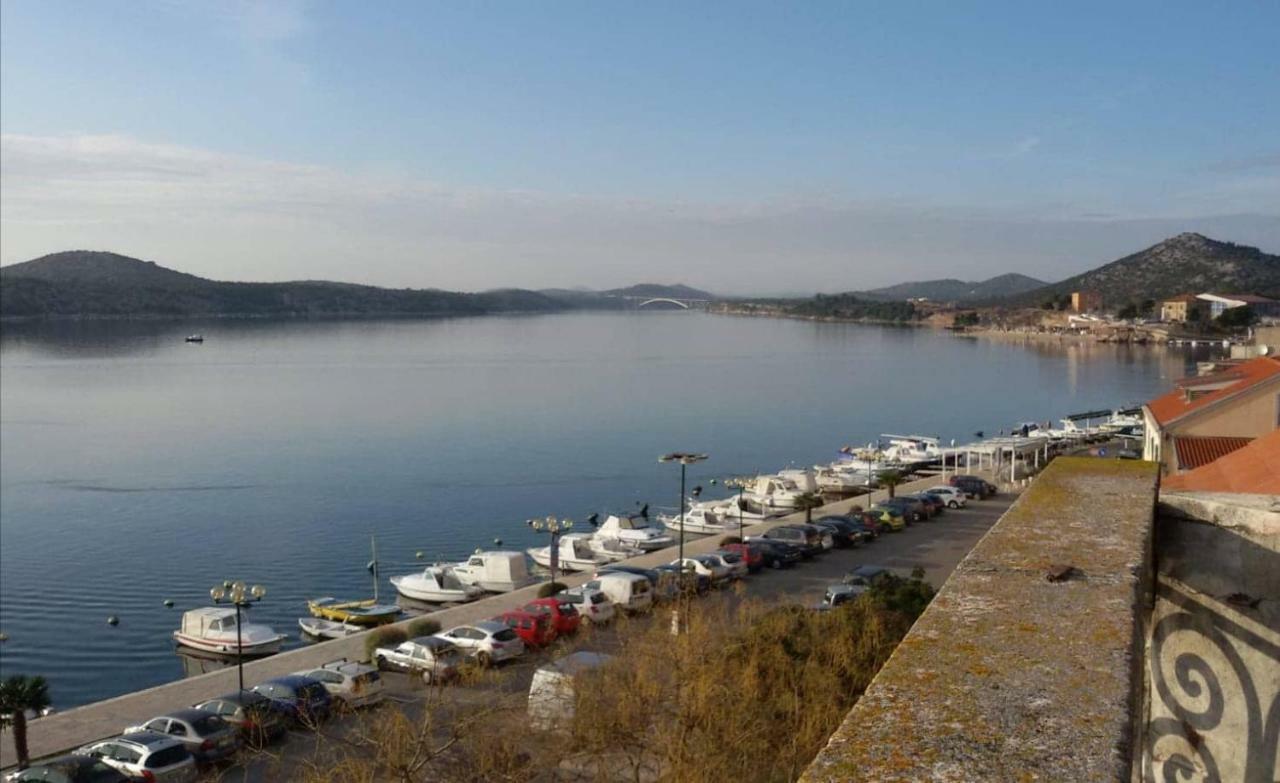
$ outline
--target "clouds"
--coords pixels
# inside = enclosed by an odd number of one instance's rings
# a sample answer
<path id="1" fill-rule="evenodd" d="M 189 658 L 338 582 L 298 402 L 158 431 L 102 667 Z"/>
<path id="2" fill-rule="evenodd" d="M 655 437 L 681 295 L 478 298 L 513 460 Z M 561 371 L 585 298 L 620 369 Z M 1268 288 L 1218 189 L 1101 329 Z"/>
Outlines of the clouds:
<path id="1" fill-rule="evenodd" d="M 898 199 L 853 201 L 832 195 L 711 202 L 614 198 L 532 191 L 462 188 L 412 177 L 277 161 L 113 135 L 4 135 L 0 138 L 0 256 L 5 264 L 68 248 L 108 249 L 148 258 L 195 274 L 224 279 L 326 278 L 389 285 L 480 289 L 499 286 L 620 285 L 638 281 L 681 281 L 724 292 L 836 291 L 931 277 L 977 278 L 1014 270 L 1051 279 L 1064 277 L 1181 231 L 1196 230 L 1222 238 L 1280 249 L 1280 220 L 1274 213 L 1238 216 L 1125 219 L 1123 210 L 967 206 L 963 208 Z M 1232 205 L 1233 191 L 1225 184 L 1223 192 L 1201 193 L 1200 200 Z M 1020 147 L 1035 149 L 1031 136 Z M 1262 201 L 1251 189 L 1246 200 Z"/>

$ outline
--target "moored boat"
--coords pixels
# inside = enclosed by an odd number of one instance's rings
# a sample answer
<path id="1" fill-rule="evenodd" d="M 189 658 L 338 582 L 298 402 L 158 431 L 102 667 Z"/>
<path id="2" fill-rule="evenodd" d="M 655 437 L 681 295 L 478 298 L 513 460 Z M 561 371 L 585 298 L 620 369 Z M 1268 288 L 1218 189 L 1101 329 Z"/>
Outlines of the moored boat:
<path id="1" fill-rule="evenodd" d="M 650 551 L 669 547 L 675 543 L 673 538 L 658 526 L 651 523 L 649 519 L 640 513 L 631 515 L 609 515 L 595 532 L 592 538 L 597 541 L 613 539 L 643 551 Z"/>
<path id="2" fill-rule="evenodd" d="M 567 571 L 591 571 L 615 560 L 595 551 L 592 547 L 587 534 L 575 533 L 559 536 L 557 555 L 557 565 L 559 569 Z M 540 566 L 550 569 L 552 562 L 552 548 L 548 546 L 527 549 L 528 555 Z"/>
<path id="3" fill-rule="evenodd" d="M 342 601 L 333 597 L 322 597 L 309 600 L 307 604 L 309 610 L 314 617 L 344 623 L 368 626 L 388 623 L 394 620 L 401 612 L 401 608 L 395 604 L 379 604 L 376 599 L 370 599 L 350 601 Z"/>
<path id="4" fill-rule="evenodd" d="M 314 638 L 333 639 L 345 638 L 368 629 L 363 627 L 349 623 L 344 623 L 312 617 L 299 618 L 298 624 L 304 633 Z"/>
<path id="5" fill-rule="evenodd" d="M 223 607 L 206 607 L 187 611 L 183 614 L 181 628 L 173 633 L 174 639 L 181 645 L 191 649 L 223 655 L 253 656 L 275 654 L 287 636 L 275 632 L 269 625 L 241 622 L 237 628 L 237 612 L 235 608 Z"/>
<path id="6" fill-rule="evenodd" d="M 400 595 L 415 600 L 431 602 L 464 602 L 476 599 L 484 594 L 484 589 L 476 585 L 464 584 L 456 575 L 453 568 L 447 565 L 432 565 L 418 573 L 390 577 L 390 581 Z"/>

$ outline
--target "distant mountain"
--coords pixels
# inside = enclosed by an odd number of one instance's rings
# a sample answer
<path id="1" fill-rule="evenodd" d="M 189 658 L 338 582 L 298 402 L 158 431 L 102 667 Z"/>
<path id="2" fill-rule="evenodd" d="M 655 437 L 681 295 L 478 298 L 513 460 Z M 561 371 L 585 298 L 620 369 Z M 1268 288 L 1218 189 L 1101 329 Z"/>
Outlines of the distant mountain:
<path id="1" fill-rule="evenodd" d="M 1100 292 L 1105 306 L 1116 307 L 1149 299 L 1159 300 L 1184 293 L 1244 293 L 1275 294 L 1280 291 L 1280 256 L 1264 253 L 1257 248 L 1213 240 L 1197 233 L 1183 233 L 1138 252 L 1081 274 L 1010 299 L 1008 303 L 1034 306 L 1055 297 L 1083 290 Z"/>
<path id="2" fill-rule="evenodd" d="M 645 283 L 622 288 L 598 291 L 578 288 L 570 289 L 544 289 L 539 292 L 569 307 L 587 309 L 632 309 L 638 306 L 642 300 L 655 299 L 667 299 L 709 301 L 719 299 L 714 294 L 681 284 L 672 285 L 652 284 Z"/>
<path id="3" fill-rule="evenodd" d="M 394 289 L 321 281 L 304 281 L 277 283 L 246 283 L 214 281 L 165 268 L 153 263 L 113 253 L 93 251 L 68 251 L 0 268 L 0 317 L 133 317 L 409 315 L 413 316 L 481 314 L 495 312 L 565 310 L 565 304 L 538 292 L 519 289 L 507 289 L 478 293 L 465 293 L 428 289 Z"/>
<path id="4" fill-rule="evenodd" d="M 1010 273 L 977 282 L 968 282 L 955 279 L 944 279 L 904 283 L 859 293 L 863 297 L 887 300 L 924 299 L 947 302 L 971 302 L 1003 298 L 1044 287 L 1048 283 L 1022 274 Z"/>
<path id="5" fill-rule="evenodd" d="M 718 298 L 713 294 L 681 284 L 667 285 L 646 283 L 630 286 L 625 288 L 613 289 L 600 292 L 605 295 L 653 298 L 667 298 L 701 300 L 710 300 Z"/>

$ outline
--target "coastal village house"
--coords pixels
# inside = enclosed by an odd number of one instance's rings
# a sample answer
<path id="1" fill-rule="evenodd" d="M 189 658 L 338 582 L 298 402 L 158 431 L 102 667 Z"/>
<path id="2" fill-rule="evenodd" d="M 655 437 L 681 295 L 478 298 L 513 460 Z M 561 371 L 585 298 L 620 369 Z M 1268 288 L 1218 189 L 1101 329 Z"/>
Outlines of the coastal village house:
<path id="1" fill-rule="evenodd" d="M 1101 293 L 1094 291 L 1078 291 L 1071 294 L 1072 310 L 1078 313 L 1097 312 L 1102 309 L 1102 297 Z"/>
<path id="2" fill-rule="evenodd" d="M 1164 322 L 1187 322 L 1190 311 L 1197 306 L 1202 306 L 1201 300 L 1193 294 L 1183 294 L 1161 301 L 1160 320 Z"/>
<path id="3" fill-rule="evenodd" d="M 1174 476 L 1206 466 L 1250 445 L 1256 440 L 1272 434 L 1280 427 L 1280 358 L 1264 356 L 1234 365 L 1221 372 L 1182 379 L 1171 392 L 1148 402 L 1143 408 L 1145 428 L 1144 459 L 1161 463 L 1161 475 Z"/>
<path id="4" fill-rule="evenodd" d="M 1225 311 L 1239 307 L 1247 306 L 1260 318 L 1275 318 L 1280 317 L 1280 301 L 1250 294 L 1219 295 L 1208 293 L 1197 295 L 1197 299 L 1208 304 L 1210 317 L 1216 318 L 1222 315 Z"/>

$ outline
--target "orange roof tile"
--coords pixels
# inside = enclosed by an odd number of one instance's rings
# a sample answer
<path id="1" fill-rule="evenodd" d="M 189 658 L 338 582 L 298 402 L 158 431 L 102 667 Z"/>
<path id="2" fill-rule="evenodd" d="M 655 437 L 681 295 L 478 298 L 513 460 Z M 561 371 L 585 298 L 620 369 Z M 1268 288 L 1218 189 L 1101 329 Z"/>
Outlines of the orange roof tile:
<path id="1" fill-rule="evenodd" d="M 1227 387 L 1205 394 L 1188 401 L 1185 390 L 1177 389 L 1148 402 L 1146 406 L 1162 427 L 1195 411 L 1202 409 L 1280 374 L 1280 359 L 1273 357 L 1259 357 L 1236 366 L 1231 372 L 1241 374 L 1241 379 Z"/>
<path id="2" fill-rule="evenodd" d="M 1195 469 L 1212 462 L 1247 445 L 1254 439 L 1246 437 L 1192 436 L 1177 436 L 1174 440 L 1178 469 L 1185 471 Z"/>
<path id="3" fill-rule="evenodd" d="M 1162 480 L 1162 490 L 1247 493 L 1260 494 L 1280 494 L 1280 430 L 1276 430 L 1267 435 L 1256 439 L 1248 445 L 1197 469 Z"/>

